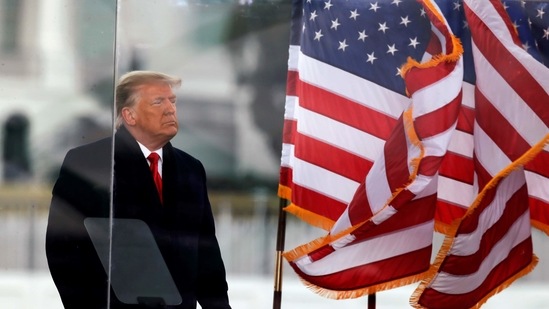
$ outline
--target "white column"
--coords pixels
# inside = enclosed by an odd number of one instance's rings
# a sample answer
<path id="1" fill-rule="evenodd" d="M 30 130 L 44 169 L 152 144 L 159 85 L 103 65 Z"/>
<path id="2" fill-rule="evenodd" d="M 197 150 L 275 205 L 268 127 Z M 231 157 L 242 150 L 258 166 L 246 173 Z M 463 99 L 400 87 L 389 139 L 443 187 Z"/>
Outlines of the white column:
<path id="1" fill-rule="evenodd" d="M 38 9 L 38 46 L 41 51 L 42 58 L 40 61 L 41 72 L 38 74 L 41 76 L 44 88 L 63 90 L 69 92 L 75 92 L 80 85 L 77 67 L 77 60 L 74 40 L 76 39 L 75 32 L 75 7 L 80 1 L 66 0 L 42 0 L 37 3 Z"/>

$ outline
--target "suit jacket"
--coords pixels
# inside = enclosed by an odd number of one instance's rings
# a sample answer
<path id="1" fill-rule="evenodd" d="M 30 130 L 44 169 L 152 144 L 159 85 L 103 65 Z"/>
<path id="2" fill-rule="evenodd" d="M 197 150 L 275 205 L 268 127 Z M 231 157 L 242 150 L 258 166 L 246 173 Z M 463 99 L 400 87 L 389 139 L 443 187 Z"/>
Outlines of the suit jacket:
<path id="1" fill-rule="evenodd" d="M 107 308 L 107 294 L 110 289 L 110 308 L 142 308 L 138 305 L 126 305 L 121 303 L 108 285 L 107 277 L 83 223 L 86 217 L 109 217 L 111 198 L 113 202 L 113 217 L 118 218 L 129 218 L 140 219 L 147 223 L 151 230 L 183 300 L 180 305 L 164 308 L 196 308 L 197 300 L 203 308 L 230 308 L 227 295 L 227 286 L 224 267 L 215 233 L 214 221 L 207 193 L 205 172 L 201 163 L 190 155 L 174 147 L 169 143 L 163 147 L 163 204 L 161 204 L 148 164 L 136 141 L 125 128 L 121 127 L 114 136 L 114 167 L 111 163 L 113 145 L 111 137 L 70 150 L 66 156 L 53 189 L 46 239 L 46 253 L 51 274 L 59 292 L 65 308 Z"/>

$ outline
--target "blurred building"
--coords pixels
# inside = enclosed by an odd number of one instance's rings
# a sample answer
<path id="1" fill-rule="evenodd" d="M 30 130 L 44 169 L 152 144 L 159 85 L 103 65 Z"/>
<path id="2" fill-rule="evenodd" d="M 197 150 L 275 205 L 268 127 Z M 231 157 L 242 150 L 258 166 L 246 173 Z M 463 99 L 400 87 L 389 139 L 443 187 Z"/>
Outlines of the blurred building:
<path id="1" fill-rule="evenodd" d="M 113 85 L 118 76 L 130 70 L 138 69 L 157 70 L 183 77 L 183 85 L 179 92 L 181 131 L 173 141 L 175 145 L 202 159 L 213 185 L 220 188 L 249 186 L 249 182 L 275 184 L 277 180 L 283 118 L 290 6 L 279 1 L 264 1 L 243 5 L 230 1 L 183 1 L 179 0 L 149 1 L 145 0 L 119 1 L 118 8 L 115 0 L 0 0 L 0 125 L 16 114 L 28 119 L 28 144 L 31 178 L 38 182 L 53 179 L 64 155 L 69 148 L 109 135 L 112 131 Z"/>
<path id="2" fill-rule="evenodd" d="M 104 21 L 99 29 L 95 29 L 81 16 L 85 10 L 83 4 L 87 1 L 57 0 L 0 0 L 0 82 L 0 127 L 5 128 L 9 120 L 16 116 L 27 121 L 27 146 L 23 147 L 28 153 L 30 180 L 40 182 L 48 179 L 57 168 L 64 154 L 69 147 L 109 134 L 112 120 L 111 109 L 102 104 L 94 94 L 93 89 L 101 79 L 107 79 L 112 85 L 113 62 L 103 60 L 112 59 L 114 31 L 114 6 L 107 1 L 93 1 L 98 9 L 102 8 Z M 99 35 L 99 40 L 93 41 L 95 47 L 90 50 L 81 44 L 86 38 L 91 36 L 90 32 Z M 3 141 L 0 145 L 3 153 L 9 152 L 5 147 L 12 147 L 13 140 L 3 132 Z M 3 159 L 0 163 L 0 168 L 4 170 L 8 169 Z M 2 173 L 2 183 L 7 174 Z"/>

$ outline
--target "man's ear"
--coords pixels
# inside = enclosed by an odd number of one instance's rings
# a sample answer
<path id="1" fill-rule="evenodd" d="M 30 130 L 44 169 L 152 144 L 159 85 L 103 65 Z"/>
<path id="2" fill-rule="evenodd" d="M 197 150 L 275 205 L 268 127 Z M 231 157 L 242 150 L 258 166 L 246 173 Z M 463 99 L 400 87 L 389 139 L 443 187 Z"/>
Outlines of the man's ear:
<path id="1" fill-rule="evenodd" d="M 135 125 L 136 122 L 134 116 L 134 112 L 131 108 L 127 107 L 126 107 L 122 109 L 122 117 L 124 121 L 126 124 L 131 126 Z"/>

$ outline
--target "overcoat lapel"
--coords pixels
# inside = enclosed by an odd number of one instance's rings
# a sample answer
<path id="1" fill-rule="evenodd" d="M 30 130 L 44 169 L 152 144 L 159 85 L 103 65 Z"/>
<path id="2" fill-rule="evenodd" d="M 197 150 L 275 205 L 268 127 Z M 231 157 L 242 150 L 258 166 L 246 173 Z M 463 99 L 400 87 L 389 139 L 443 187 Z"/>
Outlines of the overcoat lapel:
<path id="1" fill-rule="evenodd" d="M 193 207 L 189 205 L 192 198 L 196 193 L 191 191 L 191 187 L 189 183 L 189 178 L 190 172 L 186 162 L 176 157 L 175 151 L 172 145 L 169 143 L 163 147 L 163 190 L 164 208 L 168 217 L 167 221 L 171 222 L 175 225 L 181 225 L 177 228 L 183 228 L 183 226 L 188 226 L 193 224 L 188 220 L 196 220 L 200 207 Z"/>
<path id="2" fill-rule="evenodd" d="M 169 142 L 168 144 L 163 147 L 163 163 L 162 172 L 163 193 L 164 207 L 172 208 L 176 206 L 176 202 L 175 198 L 178 187 L 178 182 L 177 169 L 178 167 L 173 154 L 173 148 Z"/>
<path id="3" fill-rule="evenodd" d="M 114 184 L 116 186 L 114 204 L 114 210 L 115 214 L 126 215 L 138 215 L 139 218 L 153 214 L 155 209 L 161 209 L 161 205 L 147 161 L 143 155 L 139 146 L 135 140 L 125 128 L 121 127 L 117 132 L 115 136 L 115 158 L 114 175 L 115 179 Z"/>

